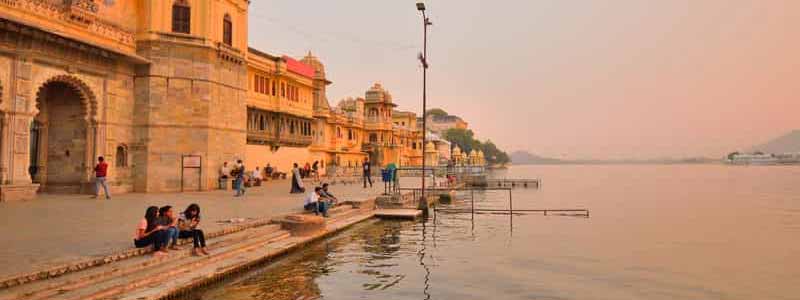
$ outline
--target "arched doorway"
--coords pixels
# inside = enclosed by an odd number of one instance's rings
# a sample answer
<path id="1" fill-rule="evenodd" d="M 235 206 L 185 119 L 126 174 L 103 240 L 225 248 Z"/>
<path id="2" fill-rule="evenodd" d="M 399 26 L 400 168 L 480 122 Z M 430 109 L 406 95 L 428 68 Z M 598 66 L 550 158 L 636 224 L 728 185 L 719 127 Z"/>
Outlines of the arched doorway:
<path id="1" fill-rule="evenodd" d="M 86 87 L 75 80 L 64 80 L 56 78 L 42 85 L 37 94 L 37 102 L 38 114 L 34 117 L 31 127 L 31 166 L 29 170 L 32 180 L 41 185 L 41 191 L 61 193 L 80 193 L 82 187 L 88 180 L 90 165 L 88 153 L 89 112 L 87 105 Z"/>

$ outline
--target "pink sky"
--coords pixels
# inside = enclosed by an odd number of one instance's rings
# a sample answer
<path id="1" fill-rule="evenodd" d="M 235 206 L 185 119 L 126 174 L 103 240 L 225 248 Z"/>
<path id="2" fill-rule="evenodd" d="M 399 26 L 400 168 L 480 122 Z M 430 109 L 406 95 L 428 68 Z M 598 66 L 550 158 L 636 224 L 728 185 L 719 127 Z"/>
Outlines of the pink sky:
<path id="1" fill-rule="evenodd" d="M 428 7 L 434 25 L 430 33 L 429 105 L 464 117 L 480 138 L 489 138 L 507 150 L 527 150 L 541 155 L 570 158 L 640 158 L 696 156 L 720 156 L 767 140 L 800 127 L 800 17 L 800 0 L 616 0 L 612 1 L 528 0 L 524 1 L 428 0 Z M 412 1 L 339 0 L 335 1 L 252 1 L 250 22 L 251 46 L 275 53 L 301 56 L 310 49 L 324 61 L 333 84 L 328 91 L 332 104 L 344 97 L 361 95 L 376 80 L 391 90 L 401 109 L 421 111 L 421 69 L 414 59 L 421 46 L 421 21 Z"/>

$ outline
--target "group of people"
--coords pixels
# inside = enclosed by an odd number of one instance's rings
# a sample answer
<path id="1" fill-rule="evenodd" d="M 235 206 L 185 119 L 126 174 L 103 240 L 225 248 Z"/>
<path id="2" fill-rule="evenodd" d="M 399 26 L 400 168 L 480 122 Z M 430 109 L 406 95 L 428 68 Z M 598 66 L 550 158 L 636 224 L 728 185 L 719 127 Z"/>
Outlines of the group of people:
<path id="1" fill-rule="evenodd" d="M 252 172 L 247 172 L 242 160 L 237 160 L 233 168 L 229 167 L 227 161 L 224 162 L 220 169 L 219 174 L 220 186 L 223 187 L 227 185 L 227 181 L 231 178 L 233 178 L 233 187 L 235 191 L 235 196 L 240 196 L 244 195 L 246 191 L 245 186 L 260 186 L 261 182 L 268 178 L 273 178 L 273 175 L 280 173 L 268 163 L 263 170 L 257 166 Z"/>
<path id="2" fill-rule="evenodd" d="M 321 215 L 324 217 L 328 217 L 328 210 L 337 204 L 339 201 L 329 190 L 329 183 L 324 183 L 321 187 L 319 186 L 315 187 L 314 191 L 310 192 L 307 197 L 305 197 L 303 206 L 305 211 L 313 212 L 316 215 Z"/>
<path id="3" fill-rule="evenodd" d="M 319 174 L 320 162 L 318 161 L 314 161 L 314 163 L 310 165 L 307 161 L 303 168 L 299 168 L 299 173 L 301 178 L 309 178 L 313 177 L 315 180 L 319 181 Z M 295 168 L 297 168 L 298 167 L 296 163 L 295 164 Z"/>
<path id="4" fill-rule="evenodd" d="M 155 256 L 162 256 L 168 254 L 168 250 L 178 250 L 177 245 L 177 239 L 192 238 L 193 242 L 192 255 L 210 255 L 206 249 L 206 245 L 204 232 L 198 228 L 201 219 L 200 214 L 200 207 L 196 204 L 190 204 L 176 219 L 171 206 L 167 205 L 162 207 L 151 206 L 147 208 L 143 219 L 141 219 L 136 228 L 134 235 L 134 245 L 138 248 L 153 247 Z"/>

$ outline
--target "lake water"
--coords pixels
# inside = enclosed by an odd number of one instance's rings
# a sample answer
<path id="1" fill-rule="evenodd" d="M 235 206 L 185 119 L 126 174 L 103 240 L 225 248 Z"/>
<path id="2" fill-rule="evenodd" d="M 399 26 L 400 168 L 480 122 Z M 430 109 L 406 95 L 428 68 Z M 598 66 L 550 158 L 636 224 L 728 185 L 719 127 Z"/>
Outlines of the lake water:
<path id="1" fill-rule="evenodd" d="M 614 165 L 610 166 L 517 166 L 494 174 L 499 177 L 542 178 L 543 185 L 541 190 L 519 189 L 513 192 L 514 208 L 586 208 L 591 210 L 591 218 L 531 215 L 480 215 L 440 213 L 424 222 L 377 221 L 361 224 L 254 272 L 193 297 L 199 299 L 666 299 L 800 299 L 800 166 L 738 167 L 718 165 Z M 506 208 L 508 197 L 503 192 L 475 193 L 477 208 Z M 452 206 L 469 207 L 468 202 L 458 201 Z"/>

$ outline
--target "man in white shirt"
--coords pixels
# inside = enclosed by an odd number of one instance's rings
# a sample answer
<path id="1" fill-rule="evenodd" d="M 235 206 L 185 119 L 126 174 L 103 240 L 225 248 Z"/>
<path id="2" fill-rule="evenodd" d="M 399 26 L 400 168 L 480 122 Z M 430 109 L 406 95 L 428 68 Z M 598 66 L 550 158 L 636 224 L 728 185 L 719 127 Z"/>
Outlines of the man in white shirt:
<path id="1" fill-rule="evenodd" d="M 327 212 L 327 204 L 325 201 L 321 201 L 320 197 L 320 193 L 322 189 L 321 187 L 315 187 L 314 191 L 310 192 L 306 198 L 305 196 L 304 205 L 304 209 L 307 211 L 312 211 L 316 215 L 322 214 L 324 217 L 328 217 Z"/>
<path id="2" fill-rule="evenodd" d="M 219 173 L 219 180 L 220 188 L 223 189 L 227 189 L 227 179 L 229 178 L 231 170 L 228 166 L 228 162 L 226 160 L 220 168 Z"/>
<path id="3" fill-rule="evenodd" d="M 261 171 L 258 166 L 254 170 L 251 175 L 251 179 L 253 182 L 252 184 L 259 186 L 260 186 L 262 179 Z"/>

